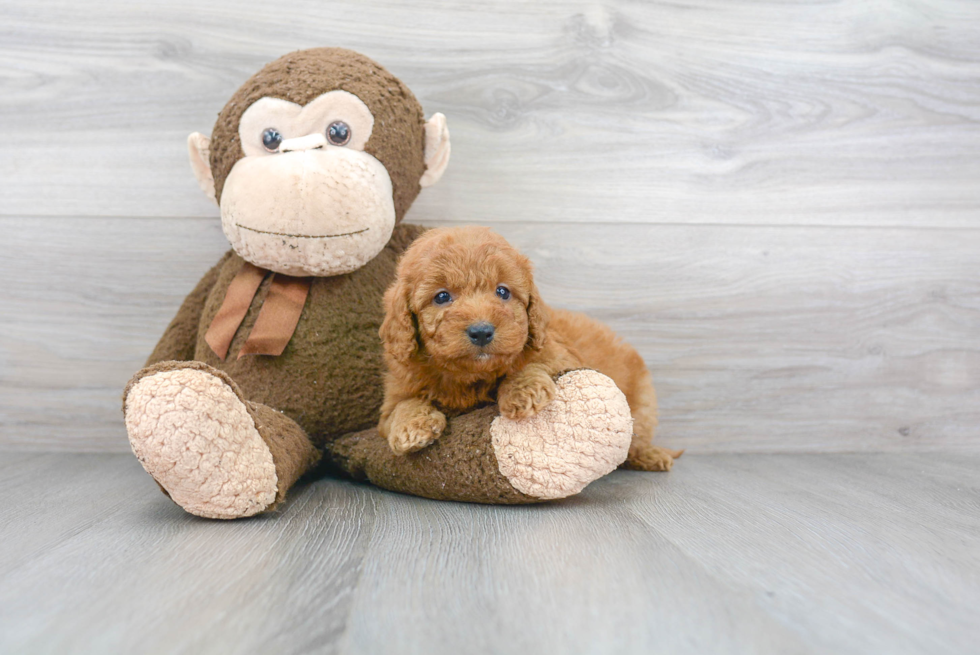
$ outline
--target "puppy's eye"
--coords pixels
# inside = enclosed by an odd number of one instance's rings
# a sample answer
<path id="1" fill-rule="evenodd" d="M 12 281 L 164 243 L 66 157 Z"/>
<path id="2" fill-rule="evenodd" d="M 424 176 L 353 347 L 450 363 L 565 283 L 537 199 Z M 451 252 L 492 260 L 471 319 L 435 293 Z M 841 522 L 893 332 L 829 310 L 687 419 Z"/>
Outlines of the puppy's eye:
<path id="1" fill-rule="evenodd" d="M 496 290 L 496 295 L 503 300 L 507 300 L 511 297 L 511 293 L 509 289 L 505 286 L 499 285 Z"/>
<path id="2" fill-rule="evenodd" d="M 439 291 L 434 297 L 434 301 L 436 305 L 441 305 L 451 302 L 452 298 L 450 293 L 446 291 Z"/>

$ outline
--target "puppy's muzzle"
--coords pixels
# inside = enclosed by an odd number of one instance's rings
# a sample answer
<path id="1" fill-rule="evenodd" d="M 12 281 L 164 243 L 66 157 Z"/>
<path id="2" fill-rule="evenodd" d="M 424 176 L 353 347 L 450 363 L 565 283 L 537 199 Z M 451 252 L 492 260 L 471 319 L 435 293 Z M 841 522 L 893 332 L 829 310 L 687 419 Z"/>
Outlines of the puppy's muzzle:
<path id="1" fill-rule="evenodd" d="M 471 325 L 467 328 L 466 333 L 472 343 L 477 346 L 483 347 L 490 343 L 494 337 L 495 329 L 492 324 L 486 322 L 482 322 Z"/>

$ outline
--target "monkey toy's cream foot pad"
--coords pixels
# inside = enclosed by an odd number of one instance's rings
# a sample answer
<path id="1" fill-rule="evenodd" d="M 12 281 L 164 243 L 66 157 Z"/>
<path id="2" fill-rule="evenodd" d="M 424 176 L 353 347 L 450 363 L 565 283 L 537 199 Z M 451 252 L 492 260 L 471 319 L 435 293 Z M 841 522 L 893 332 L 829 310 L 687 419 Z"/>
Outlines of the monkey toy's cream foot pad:
<path id="1" fill-rule="evenodd" d="M 260 435 L 245 403 L 228 383 L 213 373 L 193 367 L 158 371 L 136 379 L 128 388 L 125 398 L 125 421 L 132 449 L 145 469 L 165 490 L 176 503 L 190 513 L 207 518 L 239 518 L 257 514 L 274 503 L 277 493 L 277 475 L 272 454 Z"/>
<path id="2" fill-rule="evenodd" d="M 632 436 L 632 418 L 625 396 L 607 376 L 592 370 L 577 370 L 565 374 L 556 380 L 558 391 L 553 401 L 534 417 L 512 420 L 499 415 L 490 428 L 493 446 L 500 472 L 519 491 L 529 496 L 542 499 L 558 499 L 578 493 L 589 483 L 613 471 L 626 459 Z"/>

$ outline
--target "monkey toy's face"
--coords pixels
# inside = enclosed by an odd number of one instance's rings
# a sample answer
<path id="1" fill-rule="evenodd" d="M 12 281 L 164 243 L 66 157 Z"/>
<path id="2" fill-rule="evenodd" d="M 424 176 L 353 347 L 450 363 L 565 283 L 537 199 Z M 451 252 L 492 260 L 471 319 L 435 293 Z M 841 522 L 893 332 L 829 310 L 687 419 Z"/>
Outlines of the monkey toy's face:
<path id="1" fill-rule="evenodd" d="M 322 94 L 304 107 L 281 99 L 265 97 L 252 104 L 243 114 L 238 131 L 245 156 L 234 165 L 225 181 L 221 211 L 223 230 L 236 251 L 255 265 L 291 275 L 331 275 L 353 271 L 374 257 L 386 245 L 396 221 L 391 180 L 383 164 L 363 150 L 375 123 L 371 112 L 359 98 L 345 91 L 337 90 Z"/>
<path id="2" fill-rule="evenodd" d="M 196 133 L 189 138 L 192 165 L 203 189 L 219 200 L 223 230 L 237 254 L 257 266 L 293 276 L 329 276 L 352 272 L 374 258 L 384 247 L 420 187 L 435 183 L 448 163 L 449 141 L 444 118 L 440 113 L 424 124 L 418 103 L 406 88 L 368 58 L 335 48 L 296 52 L 266 67 L 240 90 L 221 114 L 212 139 Z M 307 68 L 308 87 L 298 89 L 294 74 L 285 88 L 276 88 L 283 78 L 281 62 L 291 59 L 288 74 L 299 64 Z M 359 90 L 365 99 L 347 89 Z M 402 88 L 392 90 L 392 80 Z"/>

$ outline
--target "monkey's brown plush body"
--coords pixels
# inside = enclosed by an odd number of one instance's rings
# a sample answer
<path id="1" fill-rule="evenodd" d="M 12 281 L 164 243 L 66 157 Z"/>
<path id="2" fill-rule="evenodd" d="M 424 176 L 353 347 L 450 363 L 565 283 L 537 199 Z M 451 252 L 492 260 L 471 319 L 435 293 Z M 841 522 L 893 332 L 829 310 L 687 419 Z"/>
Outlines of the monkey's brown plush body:
<path id="1" fill-rule="evenodd" d="M 130 381 L 124 395 L 124 413 L 133 451 L 168 495 L 190 513 L 215 518 L 245 517 L 276 508 L 294 483 L 324 458 L 337 470 L 389 489 L 433 498 L 492 503 L 528 503 L 571 495 L 624 461 L 632 433 L 628 405 L 610 380 L 592 371 L 573 371 L 559 378 L 559 397 L 533 419 L 503 420 L 492 405 L 452 419 L 440 441 L 407 457 L 394 454 L 376 430 L 383 393 L 383 364 L 378 331 L 383 319 L 383 293 L 393 280 L 397 259 L 423 228 L 399 223 L 421 186 L 436 182 L 448 158 L 448 135 L 441 114 L 424 123 L 419 104 L 403 84 L 371 60 L 346 50 L 320 49 L 294 53 L 267 66 L 243 86 L 221 113 L 211 140 L 196 134 L 190 138 L 192 164 L 203 189 L 220 201 L 223 227 L 234 247 L 204 277 L 187 298 L 143 369 Z M 263 320 L 285 335 L 269 355 L 251 340 Z M 302 287 L 293 315 L 271 308 Z M 243 295 L 240 289 L 250 278 L 257 287 Z"/>

